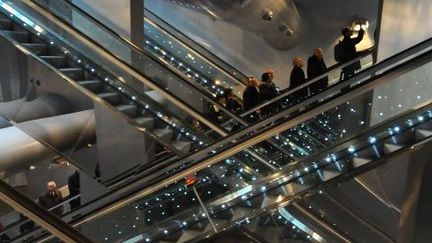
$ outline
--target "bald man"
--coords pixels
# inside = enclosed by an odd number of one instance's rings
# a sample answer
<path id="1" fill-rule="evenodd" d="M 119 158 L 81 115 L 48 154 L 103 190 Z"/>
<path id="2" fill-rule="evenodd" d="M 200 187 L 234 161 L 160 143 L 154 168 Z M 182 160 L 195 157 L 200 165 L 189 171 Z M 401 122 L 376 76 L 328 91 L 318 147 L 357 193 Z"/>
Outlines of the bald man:
<path id="1" fill-rule="evenodd" d="M 327 72 L 327 67 L 324 61 L 323 56 L 323 52 L 321 48 L 316 48 L 314 51 L 313 55 L 308 58 L 307 67 L 307 73 L 309 80 L 310 80 L 323 74 Z M 328 84 L 328 78 L 327 76 L 310 85 L 310 91 L 312 95 L 318 93 L 327 88 Z"/>
<path id="2" fill-rule="evenodd" d="M 38 201 L 41 206 L 48 210 L 61 203 L 63 198 L 62 197 L 61 192 L 57 190 L 57 186 L 55 182 L 56 181 L 49 181 L 47 184 L 47 191 L 42 195 L 38 198 Z M 63 205 L 59 206 L 54 209 L 50 210 L 53 214 L 60 216 L 63 212 Z"/>
<path id="3" fill-rule="evenodd" d="M 300 57 L 295 57 L 293 60 L 293 68 L 290 75 L 290 84 L 289 89 L 291 90 L 305 83 L 306 79 L 304 71 L 303 72 L 304 60 Z M 308 95 L 308 88 L 306 87 L 292 94 L 292 97 L 298 101 L 301 100 L 299 101 L 306 99 Z"/>

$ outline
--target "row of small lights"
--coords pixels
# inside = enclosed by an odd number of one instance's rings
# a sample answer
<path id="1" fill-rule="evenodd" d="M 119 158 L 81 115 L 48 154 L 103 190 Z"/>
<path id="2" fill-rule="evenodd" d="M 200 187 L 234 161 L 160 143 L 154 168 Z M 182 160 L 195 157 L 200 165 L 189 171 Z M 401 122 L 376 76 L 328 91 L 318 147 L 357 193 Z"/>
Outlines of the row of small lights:
<path id="1" fill-rule="evenodd" d="M 394 127 L 387 129 L 388 135 L 392 136 L 403 131 L 400 126 L 394 126 Z M 328 163 L 335 163 L 337 160 L 335 154 L 325 156 L 325 161 Z M 309 173 L 313 170 L 319 169 L 316 163 L 311 167 L 305 167 L 303 170 L 304 172 Z M 416 124 L 413 119 L 409 119 L 405 122 L 408 127 L 405 128 L 408 129 Z M 351 154 L 355 154 L 356 150 L 354 145 L 350 145 L 346 150 Z M 369 144 L 373 144 L 377 143 L 377 137 L 370 137 L 367 139 Z M 255 195 L 251 193 L 246 195 L 241 196 L 241 200 L 248 200 Z M 418 124 L 422 123 L 426 120 L 424 115 L 419 115 L 417 118 Z M 262 193 L 267 191 L 267 187 L 262 187 L 258 190 Z M 219 206 L 222 209 L 226 209 L 230 205 L 223 204 Z M 428 111 L 426 114 L 429 118 L 429 121 L 432 117 L 432 112 Z M 166 234 L 170 234 L 166 228 L 163 232 Z M 300 176 L 301 174 L 297 171 L 294 176 Z M 187 221 L 184 221 L 183 226 L 187 226 Z M 285 183 L 289 180 L 285 178 L 285 180 L 282 179 Z M 204 213 L 203 218 L 208 217 Z M 318 193 L 322 193 L 321 189 Z M 210 211 L 215 211 L 216 207 L 214 209 Z M 150 238 L 145 238 L 149 240 L 150 242 Z"/>
<path id="2" fill-rule="evenodd" d="M 166 51 L 162 49 L 158 46 L 154 44 L 147 39 L 145 42 L 147 46 L 145 47 L 151 52 L 161 56 L 163 58 L 168 60 L 175 68 L 179 70 L 187 76 L 195 81 L 200 85 L 207 89 L 215 98 L 218 94 L 223 95 L 225 87 L 221 86 L 226 84 L 226 81 L 218 82 L 214 81 L 210 81 L 205 77 L 201 74 L 193 70 L 185 64 L 179 60 L 172 56 Z"/>

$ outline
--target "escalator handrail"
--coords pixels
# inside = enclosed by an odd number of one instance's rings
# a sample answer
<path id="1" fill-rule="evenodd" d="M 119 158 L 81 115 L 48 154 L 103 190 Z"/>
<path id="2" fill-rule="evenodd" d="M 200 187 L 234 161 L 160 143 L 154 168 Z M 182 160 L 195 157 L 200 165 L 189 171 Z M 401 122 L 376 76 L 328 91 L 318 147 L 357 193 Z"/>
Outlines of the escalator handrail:
<path id="1" fill-rule="evenodd" d="M 360 72 L 351 78 L 343 82 L 339 82 L 320 94 L 312 97 L 300 103 L 274 115 L 269 118 L 260 121 L 246 128 L 231 134 L 226 137 L 199 151 L 182 159 L 179 164 L 198 159 L 202 155 L 206 155 L 224 145 L 231 143 L 231 141 L 236 141 L 242 137 L 278 120 L 281 119 L 305 106 L 313 103 L 333 93 L 333 91 L 337 91 L 344 87 L 357 82 L 363 78 L 365 78 L 371 75 L 375 75 L 377 72 L 387 68 L 407 58 L 412 55 L 416 55 L 421 51 L 432 46 L 432 37 L 426 40 L 394 55 L 367 69 Z"/>
<path id="2" fill-rule="evenodd" d="M 170 24 L 145 7 L 145 12 L 144 17 L 155 26 L 162 30 L 175 39 L 192 50 L 198 55 L 203 56 L 201 52 L 206 52 L 206 55 L 212 56 L 209 58 L 203 57 L 203 59 L 210 62 L 223 71 L 243 86 L 245 85 L 245 81 L 247 77 L 246 75 L 238 70 L 228 63 L 223 60 L 201 45 L 186 35 L 185 35 Z M 232 75 L 226 68 L 222 68 L 220 64 L 213 63 L 215 59 L 223 65 L 226 66 L 234 72 L 240 75 L 241 77 L 240 79 Z M 197 47 L 193 48 L 189 45 L 185 44 L 185 42 L 192 43 Z M 200 51 L 195 50 L 199 47 Z"/>
<path id="3" fill-rule="evenodd" d="M 147 196 L 163 188 L 184 178 L 189 175 L 206 168 L 210 165 L 222 160 L 243 149 L 249 147 L 251 143 L 257 143 L 266 139 L 281 130 L 285 130 L 290 127 L 295 126 L 321 113 L 321 109 L 315 108 L 299 115 L 288 122 L 280 124 L 265 130 L 253 137 L 239 143 L 234 146 L 229 147 L 224 151 L 209 158 L 195 163 L 187 168 L 177 172 L 177 173 L 166 178 L 161 178 L 146 185 L 144 185 L 144 189 L 138 191 L 123 198 L 111 204 L 105 206 L 82 219 L 74 223 L 74 227 L 90 221 L 106 214 L 129 203 Z M 323 105 L 327 107 L 334 107 L 334 105 L 344 103 L 352 98 L 354 93 L 359 94 L 365 93 L 373 88 L 378 84 L 388 81 L 388 77 L 399 72 L 403 69 L 413 68 L 413 66 L 418 64 L 418 60 L 415 56 L 410 63 L 404 63 L 394 67 L 378 77 L 376 77 L 366 85 L 361 86 L 360 92 L 353 90 L 341 96 L 335 98 L 334 100 Z M 407 57 L 407 54 L 415 54 L 423 49 L 425 44 L 428 47 L 432 45 L 432 38 L 428 40 L 408 49 L 389 58 L 391 61 L 395 58 L 401 60 Z M 425 54 L 420 55 L 429 61 L 432 59 L 432 50 Z M 369 70 L 361 76 L 366 76 L 375 73 L 377 70 Z M 347 83 L 335 85 L 333 89 L 339 89 Z M 231 140 L 234 138 L 225 138 L 222 140 Z M 194 154 L 205 153 L 201 151 Z"/>
<path id="4" fill-rule="evenodd" d="M 179 99 L 173 94 L 157 84 L 153 83 L 150 78 L 146 75 L 137 70 L 105 48 L 91 38 L 86 38 L 86 41 L 90 43 L 98 48 L 104 53 L 117 62 L 123 66 L 117 65 L 117 66 L 126 73 L 128 73 L 133 77 L 137 78 L 141 82 L 148 87 L 156 91 L 162 96 L 177 106 L 186 113 L 191 116 L 194 117 L 201 122 L 214 131 L 221 135 L 226 134 L 226 131 L 217 124 L 202 116 L 197 110 L 193 108 L 187 103 Z M 71 29 L 74 32 L 68 31 L 68 34 L 75 36 L 87 36 L 82 33 L 78 30 L 71 26 L 66 22 L 58 18 L 49 12 L 42 10 L 44 12 L 42 14 L 40 10 L 35 10 L 40 14 L 44 16 L 54 22 L 61 23 Z M 35 9 L 36 7 L 40 9 L 45 9 L 37 3 L 33 2 L 33 0 L 27 0 L 25 4 L 30 8 Z M 155 59 L 151 56 L 148 57 L 159 63 L 159 60 Z M 128 87 L 132 90 L 136 90 L 133 87 Z M 33 6 L 29 5 L 28 1 L 30 1 Z M 178 75 L 174 73 L 175 76 L 179 76 Z M 149 54 L 145 54 L 146 56 Z"/>

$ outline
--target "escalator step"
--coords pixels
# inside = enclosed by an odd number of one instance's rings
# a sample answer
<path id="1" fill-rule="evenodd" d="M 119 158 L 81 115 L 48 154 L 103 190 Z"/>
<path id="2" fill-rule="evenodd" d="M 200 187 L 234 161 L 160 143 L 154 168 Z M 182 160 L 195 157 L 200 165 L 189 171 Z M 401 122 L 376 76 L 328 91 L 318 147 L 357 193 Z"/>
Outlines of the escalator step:
<path id="1" fill-rule="evenodd" d="M 29 40 L 30 34 L 29 32 L 23 31 L 16 31 L 4 30 L 2 32 L 9 36 L 18 42 L 23 43 L 27 42 Z"/>
<path id="2" fill-rule="evenodd" d="M 208 225 L 210 223 L 207 221 L 201 221 L 197 223 L 189 226 L 188 228 L 189 230 L 198 231 L 204 231 Z"/>
<path id="3" fill-rule="evenodd" d="M 97 95 L 102 98 L 104 100 L 112 105 L 117 105 L 120 101 L 120 95 L 117 93 L 101 93 Z"/>
<path id="4" fill-rule="evenodd" d="M 13 28 L 13 22 L 11 20 L 7 19 L 0 19 L 0 29 L 3 30 L 12 30 Z"/>
<path id="5" fill-rule="evenodd" d="M 96 80 L 86 80 L 82 81 L 78 81 L 79 84 L 85 88 L 95 93 L 100 93 L 102 90 L 102 83 L 100 81 Z"/>
<path id="6" fill-rule="evenodd" d="M 323 181 L 327 181 L 336 177 L 340 175 L 343 172 L 332 170 L 324 170 L 322 171 L 323 177 Z"/>
<path id="7" fill-rule="evenodd" d="M 157 129 L 153 130 L 153 133 L 165 141 L 170 141 L 174 133 L 174 131 L 170 129 Z"/>
<path id="8" fill-rule="evenodd" d="M 203 233 L 205 232 L 194 231 L 192 230 L 184 230 L 182 234 L 178 239 L 177 242 L 186 242 L 190 240 L 192 240 Z"/>
<path id="9" fill-rule="evenodd" d="M 37 55 L 42 55 L 47 53 L 48 52 L 48 48 L 46 44 L 36 43 L 23 43 L 22 46 L 23 46 L 33 53 Z"/>
<path id="10" fill-rule="evenodd" d="M 385 153 L 388 154 L 386 153 L 391 153 L 396 151 L 404 147 L 403 145 L 388 144 L 384 144 L 383 148 Z"/>
<path id="11" fill-rule="evenodd" d="M 150 117 L 139 117 L 135 119 L 136 122 L 144 127 L 148 129 L 153 128 L 154 124 L 154 118 Z"/>
<path id="12" fill-rule="evenodd" d="M 80 81 L 84 79 L 84 70 L 81 68 L 60 68 L 59 71 L 60 71 L 72 79 L 76 81 Z"/>
<path id="13" fill-rule="evenodd" d="M 173 147 L 174 147 L 178 150 L 184 153 L 188 153 L 190 151 L 191 147 L 191 143 L 187 141 L 176 141 L 172 143 Z"/>
<path id="14" fill-rule="evenodd" d="M 136 117 L 137 113 L 137 106 L 135 105 L 121 105 L 116 107 L 117 109 L 118 110 L 128 116 L 133 118 Z"/>
<path id="15" fill-rule="evenodd" d="M 64 56 L 40 56 L 41 60 L 42 59 L 51 65 L 57 68 L 60 68 L 65 66 L 66 64 L 66 60 Z"/>
<path id="16" fill-rule="evenodd" d="M 432 131 L 428 130 L 420 129 L 416 129 L 416 141 L 432 136 Z"/>

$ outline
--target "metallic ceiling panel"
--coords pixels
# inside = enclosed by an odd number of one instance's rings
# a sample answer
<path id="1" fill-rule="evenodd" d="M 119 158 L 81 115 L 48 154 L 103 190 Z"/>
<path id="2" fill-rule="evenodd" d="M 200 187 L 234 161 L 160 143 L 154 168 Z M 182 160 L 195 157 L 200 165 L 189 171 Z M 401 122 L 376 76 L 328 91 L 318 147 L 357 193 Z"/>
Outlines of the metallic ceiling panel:
<path id="1" fill-rule="evenodd" d="M 277 49 L 282 50 L 288 50 L 296 46 L 300 41 L 301 34 L 299 26 L 300 24 L 300 17 L 295 4 L 293 0 L 274 0 L 270 1 L 258 0 L 168 0 L 170 2 L 203 14 L 206 14 L 217 22 L 219 20 L 228 22 L 252 32 L 263 38 L 268 44 Z"/>

